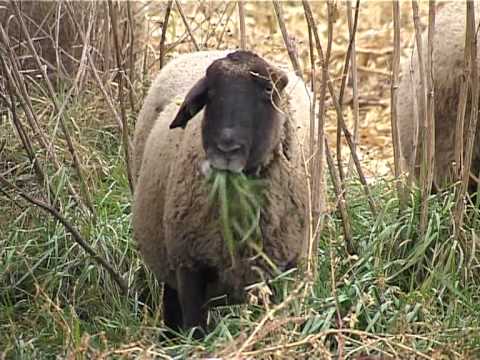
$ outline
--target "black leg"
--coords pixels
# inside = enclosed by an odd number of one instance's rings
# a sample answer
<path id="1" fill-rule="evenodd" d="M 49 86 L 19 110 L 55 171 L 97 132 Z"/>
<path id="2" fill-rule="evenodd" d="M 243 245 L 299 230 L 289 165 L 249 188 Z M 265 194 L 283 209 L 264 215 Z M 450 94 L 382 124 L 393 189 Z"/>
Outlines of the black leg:
<path id="1" fill-rule="evenodd" d="M 181 308 L 177 291 L 166 284 L 164 284 L 163 297 L 163 310 L 164 322 L 166 326 L 172 330 L 177 332 L 183 328 L 182 310 Z"/>
<path id="2" fill-rule="evenodd" d="M 177 271 L 177 281 L 179 298 L 183 316 L 183 325 L 184 329 L 189 329 L 195 327 L 199 327 L 205 330 L 206 326 L 207 311 L 204 307 L 206 301 L 205 297 L 206 289 L 206 276 L 199 270 L 192 270 L 185 268 L 179 268 Z M 197 339 L 202 336 L 201 331 L 196 331 L 194 335 Z"/>

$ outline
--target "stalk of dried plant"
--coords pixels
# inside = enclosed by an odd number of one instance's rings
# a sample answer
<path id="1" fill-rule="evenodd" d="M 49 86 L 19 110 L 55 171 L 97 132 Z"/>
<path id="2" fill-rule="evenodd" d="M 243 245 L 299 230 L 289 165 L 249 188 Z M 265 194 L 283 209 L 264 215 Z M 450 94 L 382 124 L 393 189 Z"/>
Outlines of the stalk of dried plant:
<path id="1" fill-rule="evenodd" d="M 194 36 L 190 26 L 187 20 L 182 7 L 179 1 L 177 0 L 175 0 L 175 3 L 178 11 L 181 17 L 185 27 L 189 35 L 194 46 L 196 51 L 200 51 L 200 48 Z"/>
<path id="2" fill-rule="evenodd" d="M 131 150 L 130 139 L 128 131 L 128 123 L 123 91 L 124 91 L 123 83 L 125 72 L 123 67 L 118 34 L 117 30 L 118 26 L 117 19 L 117 13 L 113 7 L 112 0 L 107 1 L 110 19 L 112 26 L 114 44 L 117 64 L 119 74 L 118 75 L 118 102 L 120 106 L 122 125 L 122 143 L 124 151 L 127 174 L 131 192 L 133 193 L 134 189 L 133 184 L 133 179 L 131 167 L 130 156 Z"/>
<path id="3" fill-rule="evenodd" d="M 136 113 L 135 104 L 136 104 L 133 85 L 135 81 L 135 58 L 134 54 L 135 44 L 135 22 L 134 17 L 132 13 L 131 0 L 127 0 L 126 3 L 127 11 L 129 43 L 128 47 L 129 59 L 128 82 L 130 106 L 133 113 Z"/>
<path id="4" fill-rule="evenodd" d="M 349 341 L 354 341 L 353 336 L 362 339 L 361 343 L 365 349 L 371 349 L 378 352 L 387 359 L 404 359 L 406 354 L 412 358 L 419 359 L 432 360 L 431 356 L 420 351 L 411 346 L 406 345 L 399 341 L 406 338 L 412 340 L 416 339 L 426 341 L 430 340 L 427 337 L 415 334 L 404 333 L 396 335 L 388 334 L 374 334 L 370 332 L 353 329 L 343 328 L 345 329 L 330 329 L 321 331 L 317 333 L 308 335 L 300 340 L 289 343 L 284 343 L 250 351 L 245 351 L 241 354 L 245 357 L 239 359 L 243 359 L 252 357 L 269 359 L 268 354 L 272 356 L 288 349 L 309 345 L 314 348 L 324 346 L 324 339 L 329 336 L 333 335 L 342 334 L 349 337 Z M 346 354 L 344 358 L 351 359 L 354 355 L 359 353 L 361 349 L 355 348 Z M 374 345 L 378 343 L 383 343 L 390 351 L 386 350 Z M 453 356 L 462 358 L 461 354 L 453 350 Z M 338 358 L 338 354 L 331 354 L 332 358 Z M 226 358 L 235 358 L 229 354 Z"/>
<path id="5" fill-rule="evenodd" d="M 469 55 L 465 50 L 464 67 L 464 73 L 461 82 L 459 96 L 459 101 L 456 121 L 455 134 L 455 139 L 454 141 L 455 145 L 454 154 L 455 158 L 454 169 L 454 177 L 456 181 L 461 181 L 463 165 L 464 151 L 464 137 L 465 119 L 469 88 L 470 68 L 470 59 Z"/>
<path id="6" fill-rule="evenodd" d="M 34 59 L 38 69 L 41 73 L 47 87 L 48 93 L 57 114 L 59 114 L 60 106 L 51 82 L 46 73 L 45 67 L 42 64 L 29 33 L 22 14 L 17 3 L 12 0 L 11 3 L 12 4 L 18 20 L 21 27 L 29 48 Z M 91 212 L 94 215 L 94 209 L 87 184 L 84 177 L 82 167 L 77 153 L 74 147 L 70 133 L 64 121 L 63 117 L 59 117 L 58 119 L 70 153 L 72 157 L 75 170 L 79 179 L 80 187 L 85 204 Z"/>
<path id="7" fill-rule="evenodd" d="M 303 166 L 305 173 L 305 178 L 307 190 L 307 203 L 305 217 L 307 221 L 306 222 L 305 243 L 306 247 L 303 251 L 306 256 L 306 274 L 305 278 L 306 284 L 303 296 L 306 297 L 308 291 L 311 287 L 315 278 L 317 266 L 317 249 L 318 239 L 323 229 L 325 216 L 324 212 L 325 196 L 325 192 L 323 188 L 320 194 L 322 205 L 321 211 L 317 214 L 315 213 L 313 203 L 316 198 L 313 196 L 311 164 L 313 158 L 316 154 L 310 154 L 309 158 L 305 150 L 306 146 L 301 146 L 300 149 L 303 162 Z M 310 121 L 314 120 L 314 116 Z"/>
<path id="8" fill-rule="evenodd" d="M 308 159 L 302 147 L 302 155 L 304 162 L 308 192 L 308 203 L 306 216 L 308 220 L 307 229 L 307 270 L 308 278 L 313 278 L 315 266 L 317 238 L 323 227 L 323 220 L 322 216 L 325 206 L 325 194 L 323 176 L 323 157 L 321 156 L 324 147 L 320 147 L 322 152 L 314 150 L 315 138 L 315 105 L 316 99 L 315 82 L 313 78 L 312 83 L 313 95 L 311 99 L 310 116 L 310 143 L 309 141 L 310 153 Z M 293 68 L 297 76 L 303 79 L 303 74 L 300 68 L 298 56 L 293 43 L 290 38 L 284 20 L 283 9 L 279 1 L 273 0 L 274 9 L 277 17 L 277 21 Z M 319 127 L 319 133 L 317 143 L 323 143 L 323 124 Z M 314 55 L 312 50 L 310 56 L 314 68 Z M 313 49 L 313 43 L 311 40 L 309 48 Z"/>
<path id="9" fill-rule="evenodd" d="M 398 1 L 393 1 L 392 4 L 393 26 L 394 30 L 394 49 L 392 59 L 391 95 L 391 123 L 394 157 L 394 176 L 395 174 L 397 192 L 400 203 L 400 209 L 404 209 L 406 200 L 402 184 L 400 180 L 400 176 L 402 172 L 400 150 L 400 139 L 398 123 L 397 108 L 399 81 L 400 59 L 400 9 Z"/>
<path id="10" fill-rule="evenodd" d="M 313 39 L 315 39 L 317 52 L 322 65 L 322 76 L 320 94 L 316 145 L 317 143 L 317 153 L 322 156 L 317 156 L 317 160 L 314 165 L 313 190 L 313 194 L 319 194 L 321 184 L 320 182 L 324 175 L 323 167 L 323 154 L 326 154 L 330 174 L 332 179 L 337 179 L 338 176 L 333 165 L 333 161 L 329 153 L 328 144 L 325 138 L 324 133 L 325 99 L 328 77 L 328 65 L 332 40 L 332 26 L 333 22 L 329 20 L 328 34 L 327 57 L 323 57 L 323 52 L 313 16 L 308 2 L 304 1 L 303 3 L 305 16 L 307 20 L 308 31 L 314 35 L 309 49 L 313 50 Z M 347 244 L 350 243 L 351 235 L 348 215 L 346 211 L 346 204 L 343 191 L 337 189 L 336 195 L 339 200 L 338 205 L 345 232 L 345 237 Z M 323 205 L 321 199 L 313 197 L 314 202 L 313 210 L 320 210 Z M 318 211 L 317 216 L 321 216 Z"/>
<path id="11" fill-rule="evenodd" d="M 339 176 L 335 168 L 335 166 L 328 143 L 327 139 L 325 139 L 325 152 L 328 166 L 333 186 L 334 191 L 337 199 L 336 204 L 339 210 L 342 220 L 342 224 L 347 252 L 351 254 L 354 252 L 353 239 L 349 216 L 348 216 L 345 198 L 342 193 Z"/>
<path id="12" fill-rule="evenodd" d="M 170 15 L 173 3 L 173 0 L 169 0 L 167 5 L 166 7 L 162 29 L 160 44 L 159 48 L 159 52 L 160 70 L 165 64 L 165 45 L 166 37 Z"/>
<path id="13" fill-rule="evenodd" d="M 16 108 L 13 104 L 15 103 L 14 98 L 14 91 L 12 88 L 12 84 L 13 80 L 9 70 L 6 66 L 3 58 L 0 59 L 3 69 L 3 73 L 7 75 L 6 80 L 7 92 L 11 99 L 7 104 L 10 110 L 12 117 L 12 122 L 19 138 L 33 168 L 40 184 L 45 184 L 48 196 L 53 197 L 54 192 L 42 166 L 42 162 L 37 157 L 29 136 L 27 134 L 20 120 L 17 115 Z"/>
<path id="14" fill-rule="evenodd" d="M 56 11 L 55 32 L 55 51 L 57 70 L 57 74 L 61 74 L 62 72 L 61 68 L 63 67 L 63 66 L 60 54 L 59 37 L 60 28 L 61 10 L 62 2 L 58 2 L 56 6 Z"/>
<path id="15" fill-rule="evenodd" d="M 470 170 L 472 159 L 477 126 L 480 87 L 478 83 L 477 44 L 477 39 L 475 25 L 475 10 L 473 1 L 467 1 L 466 30 L 466 43 L 465 52 L 470 55 L 470 76 L 469 80 L 470 84 L 472 104 L 471 105 L 470 117 L 468 125 L 463 163 L 461 170 L 461 180 L 460 187 L 456 194 L 456 203 L 454 213 L 454 222 L 455 230 L 459 230 L 463 223 L 465 203 L 465 197 L 470 177 Z M 456 234 L 459 235 L 461 231 L 457 231 Z"/>
<path id="16" fill-rule="evenodd" d="M 426 164 L 427 156 L 427 146 L 426 142 L 427 126 L 427 116 L 426 101 L 427 93 L 425 67 L 425 63 L 423 57 L 423 47 L 421 35 L 421 26 L 419 16 L 419 9 L 417 0 L 412 0 L 412 9 L 415 32 L 415 42 L 417 53 L 419 67 L 420 85 L 420 94 L 416 94 L 418 101 L 418 113 L 419 123 L 417 156 L 414 157 L 420 159 L 420 175 L 421 205 L 420 226 L 419 230 L 421 235 L 425 234 L 426 227 L 426 221 L 428 217 L 428 198 L 429 194 L 424 192 L 427 187 L 426 183 L 427 179 L 427 167 L 434 164 Z"/>
<path id="17" fill-rule="evenodd" d="M 308 200 L 308 205 L 306 217 L 308 221 L 307 237 L 308 241 L 307 260 L 307 276 L 312 279 L 316 278 L 313 270 L 317 268 L 314 254 L 316 254 L 316 243 L 317 234 L 322 231 L 320 224 L 318 223 L 319 227 L 318 232 L 314 228 L 314 211 L 313 207 L 314 197 L 312 196 L 313 180 L 312 175 L 314 171 L 316 163 L 321 155 L 324 153 L 316 151 L 315 127 L 316 129 L 315 117 L 317 93 L 316 78 L 316 72 L 314 48 L 314 41 L 311 28 L 307 25 L 308 29 L 309 39 L 310 77 L 310 88 L 312 94 L 310 104 L 310 129 L 309 136 L 310 136 L 308 157 L 309 161 L 304 160 L 305 166 L 305 171 L 308 172 L 307 178 Z M 307 295 L 308 286 L 307 286 L 304 293 L 304 299 Z M 325 195 L 322 194 L 324 203 L 326 203 Z M 323 167 L 322 172 L 320 176 L 323 176 Z M 314 159 L 318 159 L 315 161 L 311 161 Z"/>
<path id="18" fill-rule="evenodd" d="M 353 117 L 354 125 L 353 136 L 355 148 L 358 144 L 359 140 L 359 110 L 358 87 L 357 60 L 356 44 L 353 32 L 352 6 L 350 1 L 347 1 L 347 20 L 349 28 L 349 38 L 352 43 L 351 61 L 350 70 L 351 77 L 352 81 L 353 103 Z M 347 176 L 351 176 L 353 169 L 354 163 L 350 154 L 350 158 L 347 170 Z M 356 10 L 358 13 L 358 8 Z"/>
<path id="19" fill-rule="evenodd" d="M 322 75 L 320 89 L 318 117 L 316 127 L 317 133 L 317 137 L 315 141 L 317 145 L 316 154 L 318 154 L 312 168 L 313 168 L 312 174 L 313 210 L 317 218 L 325 205 L 321 187 L 323 183 L 324 173 L 323 157 L 324 151 L 324 142 L 325 112 L 326 89 L 328 80 L 328 66 L 330 51 L 327 51 L 327 57 L 323 57 L 323 51 L 317 29 L 309 3 L 307 1 L 303 1 L 304 13 L 307 20 L 307 25 L 309 30 L 313 35 L 312 42 L 309 47 L 313 50 L 313 40 L 315 41 L 317 54 L 322 65 Z M 332 30 L 331 23 L 329 23 L 328 34 L 329 32 L 328 47 L 331 48 L 332 35 Z M 312 52 L 311 56 L 314 56 Z"/>
<path id="20" fill-rule="evenodd" d="M 426 158 L 422 161 L 425 165 L 425 173 L 422 185 L 424 197 L 422 199 L 420 223 L 420 229 L 423 234 L 428 224 L 428 200 L 432 187 L 434 172 L 435 130 L 435 104 L 434 83 L 433 54 L 433 43 L 435 19 L 435 0 L 429 0 L 429 7 L 428 33 L 427 46 L 426 78 L 427 92 L 427 97 L 425 137 L 424 141 L 425 147 L 423 155 Z"/>
<path id="21" fill-rule="evenodd" d="M 411 59 L 410 64 L 409 71 L 410 81 L 409 83 L 411 87 L 410 91 L 412 92 L 413 120 L 414 129 L 413 140 L 412 153 L 413 155 L 411 161 L 408 165 L 409 171 L 408 181 L 408 185 L 411 189 L 415 178 L 417 174 L 417 160 L 419 155 L 418 152 L 419 130 L 419 123 L 420 123 L 417 98 L 418 94 L 413 66 L 413 51 L 409 59 Z"/>
<path id="22" fill-rule="evenodd" d="M 245 12 L 243 0 L 239 0 L 241 1 L 237 1 L 238 7 L 239 24 L 240 30 L 240 48 L 244 50 L 247 48 L 246 42 L 246 38 L 245 17 Z"/>
<path id="23" fill-rule="evenodd" d="M 317 97 L 316 76 L 316 70 L 314 48 L 314 41 L 313 37 L 312 30 L 307 24 L 308 29 L 309 43 L 309 49 L 310 71 L 310 89 L 312 93 L 312 97 L 310 111 L 310 145 L 309 143 L 310 151 L 310 158 L 313 158 L 315 151 L 315 132 L 316 126 L 315 121 L 316 101 Z M 311 168 L 309 172 L 312 172 Z"/>
<path id="24" fill-rule="evenodd" d="M 39 124 L 36 113 L 33 109 L 31 101 L 23 75 L 19 69 L 19 65 L 10 45 L 7 34 L 0 23 L 0 36 L 5 47 L 10 66 L 2 59 L 2 64 L 9 89 L 9 94 L 13 100 L 14 93 L 23 109 L 28 123 L 33 133 L 32 138 L 37 138 L 41 147 L 45 150 L 56 171 L 60 170 L 61 166 L 52 145 L 53 139 L 49 146 L 44 132 Z M 52 194 L 49 182 L 43 171 L 40 171 L 39 161 L 35 154 L 34 148 L 27 133 L 24 129 L 22 124 L 18 119 L 15 112 L 13 111 L 15 107 L 11 107 L 12 115 L 17 120 L 14 124 L 23 146 L 33 164 L 41 184 L 47 184 L 49 194 Z M 69 192 L 78 204 L 82 204 L 82 200 L 74 188 L 69 180 L 66 180 L 66 185 Z"/>
<path id="25" fill-rule="evenodd" d="M 335 108 L 337 116 L 340 121 L 340 125 L 343 131 L 346 140 L 353 158 L 356 170 L 365 193 L 371 210 L 373 215 L 376 216 L 376 207 L 364 174 L 357 154 L 354 150 L 352 135 L 346 127 L 341 108 L 333 87 L 333 83 L 328 73 L 328 69 L 326 67 L 327 62 L 325 60 L 321 46 L 314 18 L 308 1 L 304 0 L 302 2 L 304 9 L 304 11 L 307 21 L 312 29 L 316 43 L 317 52 L 321 62 L 323 70 L 322 75 L 322 85 L 320 96 L 320 107 L 319 114 L 323 113 L 324 109 L 324 100 L 322 100 L 322 91 L 326 91 L 323 86 L 328 86 Z M 354 23 L 354 30 L 355 28 L 355 21 Z"/>
<path id="26" fill-rule="evenodd" d="M 285 24 L 284 17 L 283 8 L 281 4 L 278 0 L 272 0 L 273 4 L 278 23 L 286 49 L 295 72 L 298 77 L 303 78 L 303 75 L 298 58 L 298 56 L 293 39 L 289 35 Z"/>
<path id="27" fill-rule="evenodd" d="M 20 66 L 18 63 L 18 59 L 13 51 L 9 38 L 2 24 L 0 24 L 0 37 L 5 49 L 2 55 L 3 58 L 7 57 L 9 60 L 11 72 L 8 69 L 6 62 L 2 59 L 2 63 L 6 74 L 12 85 L 16 87 L 16 93 L 20 95 L 19 99 L 26 115 L 27 120 L 34 134 L 38 139 L 41 146 L 45 149 L 54 162 L 56 157 L 48 145 L 48 142 L 44 133 L 33 110 L 33 106 L 31 102 L 23 76 L 20 70 Z"/>
<path id="28" fill-rule="evenodd" d="M 124 132 L 124 127 L 123 122 L 116 108 L 112 97 L 103 82 L 101 78 L 98 70 L 96 66 L 90 49 L 86 52 L 88 63 L 93 75 L 95 80 L 101 91 L 104 97 L 104 98 L 113 114 L 120 132 L 122 135 Z M 86 35 L 83 30 L 77 22 L 75 22 L 76 28 L 80 35 L 84 44 L 87 44 L 88 38 L 88 32 Z M 71 17 L 74 17 L 74 9 L 70 8 L 70 3 L 66 3 L 68 12 Z"/>
<path id="29" fill-rule="evenodd" d="M 468 98 L 468 93 L 470 88 L 471 66 L 471 54 L 469 48 L 471 40 L 469 36 L 471 34 L 466 34 L 464 56 L 464 70 L 461 82 L 459 96 L 459 101 L 456 121 L 455 136 L 455 148 L 454 152 L 455 160 L 454 169 L 456 181 L 461 182 L 462 180 L 462 174 L 464 162 L 464 143 L 465 117 Z"/>
<path id="30" fill-rule="evenodd" d="M 351 31 L 349 25 L 349 31 L 350 35 L 349 44 L 345 57 L 344 67 L 343 68 L 341 85 L 338 100 L 341 108 L 343 99 L 343 98 L 347 80 L 350 62 L 352 55 L 352 51 L 354 47 L 355 38 L 357 29 L 359 9 L 360 7 L 360 2 L 361 1 L 357 0 L 355 8 L 355 14 L 354 21 Z M 344 189 L 345 174 L 343 168 L 342 160 L 341 141 L 342 125 L 340 122 L 340 118 L 337 118 L 337 142 L 336 146 L 337 154 L 337 164 L 339 171 L 342 189 Z M 333 11 L 331 3 L 329 1 L 329 16 L 329 21 L 333 21 Z M 356 141 L 354 138 L 353 143 L 354 150 L 356 146 Z"/>
<path id="31" fill-rule="evenodd" d="M 112 278 L 118 285 L 124 295 L 128 295 L 128 286 L 124 279 L 120 276 L 106 260 L 96 253 L 94 249 L 89 244 L 80 234 L 53 206 L 32 197 L 0 175 L 0 181 L 6 186 L 12 189 L 23 198 L 32 204 L 51 214 L 55 219 L 59 221 L 72 236 L 75 242 L 81 246 L 89 255 L 109 273 Z"/>
<path id="32" fill-rule="evenodd" d="M 284 301 L 278 304 L 267 312 L 263 317 L 255 328 L 249 336 L 244 342 L 238 349 L 235 354 L 235 358 L 241 358 L 242 353 L 247 350 L 256 343 L 256 339 L 257 335 L 265 326 L 267 322 L 272 319 L 274 315 L 284 308 L 294 300 L 298 295 L 301 291 L 305 284 L 304 282 L 300 282 L 297 286 L 288 296 Z"/>

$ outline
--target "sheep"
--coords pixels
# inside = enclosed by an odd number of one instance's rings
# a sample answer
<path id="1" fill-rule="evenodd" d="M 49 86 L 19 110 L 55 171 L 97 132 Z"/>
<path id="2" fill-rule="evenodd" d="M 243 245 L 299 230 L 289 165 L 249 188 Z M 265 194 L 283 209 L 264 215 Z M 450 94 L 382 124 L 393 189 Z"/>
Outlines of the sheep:
<path id="1" fill-rule="evenodd" d="M 211 168 L 244 173 L 261 178 L 265 185 L 265 198 L 260 221 L 264 253 L 282 270 L 297 266 L 306 253 L 307 241 L 305 221 L 307 198 L 307 185 L 303 144 L 309 144 L 308 125 L 310 105 L 309 93 L 303 81 L 291 72 L 286 72 L 270 64 L 254 53 L 248 51 L 197 53 L 181 56 L 162 69 L 148 95 L 138 123 L 139 129 L 136 133 L 136 157 L 142 159 L 135 191 L 133 210 L 133 224 L 134 236 L 145 262 L 164 286 L 163 300 L 164 322 L 168 328 L 179 330 L 197 327 L 205 330 L 210 299 L 227 294 L 229 304 L 244 301 L 244 287 L 259 280 L 258 267 L 268 272 L 260 261 L 244 256 L 236 260 L 236 266 L 232 266 L 231 258 L 216 224 L 216 214 L 208 204 L 208 189 L 205 185 L 205 171 Z M 144 150 L 140 147 L 146 136 Z"/>
<path id="2" fill-rule="evenodd" d="M 452 183 L 454 166 L 455 132 L 460 90 L 464 67 L 465 27 L 466 8 L 465 2 L 446 2 L 437 13 L 435 25 L 433 63 L 435 106 L 435 149 L 433 190 L 439 190 Z M 412 68 L 416 94 L 420 94 L 420 81 L 418 67 L 418 57 L 415 49 L 412 58 L 404 59 L 402 66 L 402 77 L 399 85 L 397 109 L 400 137 L 402 160 L 409 164 L 415 161 L 415 174 L 418 178 L 419 173 L 420 159 L 414 159 L 414 137 L 415 131 L 413 96 L 414 92 L 410 70 Z M 480 138 L 477 130 L 472 161 L 471 173 L 477 176 L 480 170 Z M 427 31 L 423 35 L 423 44 L 424 60 L 427 56 Z M 465 119 L 465 129 L 466 131 L 470 112 L 470 100 L 468 101 Z M 470 191 L 477 187 L 473 181 L 470 184 Z"/>

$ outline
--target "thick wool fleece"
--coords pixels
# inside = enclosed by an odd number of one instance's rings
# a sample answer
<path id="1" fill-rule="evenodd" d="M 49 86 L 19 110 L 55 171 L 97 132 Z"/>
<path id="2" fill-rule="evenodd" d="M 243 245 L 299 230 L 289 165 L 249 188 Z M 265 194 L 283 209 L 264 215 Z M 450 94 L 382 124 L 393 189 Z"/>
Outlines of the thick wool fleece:
<path id="1" fill-rule="evenodd" d="M 222 238 L 218 224 L 218 214 L 207 206 L 208 187 L 205 178 L 199 171 L 201 162 L 206 159 L 201 142 L 201 121 L 203 117 L 203 110 L 190 120 L 186 128 L 170 130 L 169 125 L 178 110 L 181 101 L 167 104 L 157 118 L 146 143 L 134 201 L 134 235 L 145 261 L 159 280 L 176 289 L 175 270 L 180 266 L 194 268 L 200 265 L 218 269 L 220 279 L 206 290 L 209 297 L 236 290 L 259 277 L 245 259 L 233 270 L 229 253 Z M 306 240 L 304 221 L 306 213 L 307 191 L 307 181 L 304 168 L 304 151 L 308 146 L 309 97 L 303 81 L 291 73 L 285 90 L 286 98 L 283 109 L 287 115 L 282 132 L 272 155 L 260 172 L 260 176 L 266 183 L 265 189 L 266 201 L 261 214 L 261 228 L 264 252 L 277 264 L 282 267 L 295 266 L 305 252 Z M 204 75 L 208 65 L 206 61 L 203 67 L 189 68 L 191 78 L 182 83 L 183 94 L 187 92 L 197 79 Z M 177 67 L 168 73 L 184 80 L 182 68 Z M 156 91 L 163 91 L 160 83 Z"/>
<path id="2" fill-rule="evenodd" d="M 455 130 L 461 83 L 464 67 L 465 27 L 466 7 L 465 2 L 457 1 L 442 4 L 436 17 L 434 40 L 434 52 L 433 57 L 435 104 L 435 159 L 434 182 L 440 189 L 451 182 L 453 171 Z M 408 165 L 414 160 L 413 148 L 415 129 L 413 98 L 414 91 L 420 95 L 420 83 L 418 61 L 418 57 L 415 49 L 412 56 L 404 60 L 402 66 L 402 76 L 399 89 L 397 110 L 398 114 L 402 155 Z M 475 141 L 471 172 L 477 175 L 480 168 L 480 138 L 477 134 Z M 425 62 L 427 57 L 427 31 L 423 35 L 423 57 Z M 466 130 L 470 116 L 470 102 L 469 100 L 465 117 L 465 128 Z M 419 175 L 419 159 L 416 159 L 417 170 L 415 175 Z M 413 88 L 411 70 L 413 70 L 413 77 L 416 90 Z M 480 13 L 476 4 L 476 14 Z"/>

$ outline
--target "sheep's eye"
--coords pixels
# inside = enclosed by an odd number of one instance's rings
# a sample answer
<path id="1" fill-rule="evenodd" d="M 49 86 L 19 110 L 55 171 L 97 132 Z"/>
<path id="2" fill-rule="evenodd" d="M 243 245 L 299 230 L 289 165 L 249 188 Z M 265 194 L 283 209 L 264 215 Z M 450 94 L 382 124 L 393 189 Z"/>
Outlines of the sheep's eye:
<path id="1" fill-rule="evenodd" d="M 273 88 L 272 84 L 267 84 L 265 87 L 265 91 L 270 94 L 272 93 L 273 89 Z"/>

